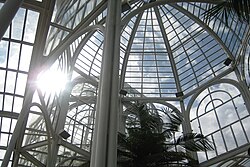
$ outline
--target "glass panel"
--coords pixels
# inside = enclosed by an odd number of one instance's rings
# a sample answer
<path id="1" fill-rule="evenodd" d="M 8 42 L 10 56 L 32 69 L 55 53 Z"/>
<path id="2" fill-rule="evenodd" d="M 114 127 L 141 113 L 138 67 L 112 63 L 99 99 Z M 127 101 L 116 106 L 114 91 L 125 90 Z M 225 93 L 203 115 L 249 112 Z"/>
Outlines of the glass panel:
<path id="1" fill-rule="evenodd" d="M 16 72 L 9 71 L 8 70 L 7 75 L 6 86 L 7 84 L 6 88 L 6 92 L 10 93 L 14 93 L 15 84 L 16 80 Z"/>
<path id="2" fill-rule="evenodd" d="M 23 95 L 24 95 L 26 84 L 27 80 L 27 76 L 28 75 L 24 74 L 19 73 L 18 75 L 16 87 L 16 94 Z"/>
<path id="3" fill-rule="evenodd" d="M 23 32 L 23 28 L 25 15 L 25 9 L 21 8 L 20 8 L 14 18 L 12 22 L 11 29 L 12 27 L 11 38 L 14 39 L 21 40 Z"/>
<path id="4" fill-rule="evenodd" d="M 32 46 L 26 45 L 23 44 L 22 46 L 21 55 L 19 69 L 25 71 L 27 71 L 28 73 L 31 58 L 32 54 L 33 47 Z"/>
<path id="5" fill-rule="evenodd" d="M 20 50 L 20 44 L 18 43 L 11 42 L 10 47 L 10 51 L 8 64 L 8 68 L 15 69 L 19 68 L 18 67 L 18 65 Z"/>
<path id="6" fill-rule="evenodd" d="M 228 150 L 232 150 L 232 149 L 236 148 L 236 144 L 231 130 L 230 127 L 228 127 L 222 130 L 223 134 L 226 144 Z"/>
<path id="7" fill-rule="evenodd" d="M 9 37 L 10 33 L 9 35 L 10 31 L 10 27 L 8 27 L 3 37 L 4 38 L 11 38 Z"/>
<path id="8" fill-rule="evenodd" d="M 199 152 L 197 153 L 199 162 L 203 162 L 207 160 L 206 155 L 204 152 Z"/>
<path id="9" fill-rule="evenodd" d="M 85 16 L 87 16 L 93 9 L 94 5 L 94 1 L 89 1 L 86 8 Z"/>
<path id="10" fill-rule="evenodd" d="M 9 118 L 2 118 L 2 122 L 0 123 L 2 123 L 1 130 L 3 132 L 9 132 L 10 131 L 11 119 Z"/>
<path id="11" fill-rule="evenodd" d="M 238 117 L 235 111 L 235 107 L 234 109 L 233 105 L 226 105 L 228 104 L 224 105 L 220 107 L 217 109 L 216 109 L 218 116 L 218 117 L 221 127 L 224 127 L 229 124 L 239 119 L 238 118 Z"/>
<path id="12" fill-rule="evenodd" d="M 0 94 L 0 110 L 2 110 L 3 106 L 3 96 L 4 95 Z M 0 119 L 0 121 L 1 121 L 1 120 Z"/>
<path id="13" fill-rule="evenodd" d="M 202 131 L 202 134 L 206 135 L 211 133 L 215 131 L 219 128 L 217 120 L 214 112 L 210 112 L 205 115 L 201 117 L 200 118 L 201 127 Z"/>
<path id="14" fill-rule="evenodd" d="M 4 97 L 4 111 L 8 111 L 11 112 L 12 111 L 13 97 L 14 96 L 6 95 Z"/>
<path id="15" fill-rule="evenodd" d="M 13 112 L 20 113 L 20 112 L 22 108 L 23 102 L 23 98 L 18 97 L 14 97 L 14 103 Z"/>
<path id="16" fill-rule="evenodd" d="M 4 70 L 0 70 L 0 79 L 1 77 L 0 82 L 0 92 L 4 92 L 4 88 L 5 78 L 6 71 Z"/>
<path id="17" fill-rule="evenodd" d="M 236 138 L 237 142 L 237 143 L 239 146 L 244 144 L 247 143 L 246 137 L 241 125 L 240 122 L 238 122 L 232 125 L 233 132 Z"/>
<path id="18" fill-rule="evenodd" d="M 248 117 L 242 120 L 243 126 L 246 132 L 248 139 L 250 139 L 250 128 L 249 124 L 250 120 L 250 117 Z"/>
<path id="19" fill-rule="evenodd" d="M 236 111 L 239 115 L 240 118 L 242 118 L 250 114 L 248 113 L 250 112 L 248 112 L 244 101 L 241 96 L 240 96 L 236 98 Z"/>
<path id="20" fill-rule="evenodd" d="M 37 26 L 39 15 L 39 13 L 34 11 L 28 10 L 27 20 L 26 21 L 25 32 L 24 37 L 24 41 L 32 43 L 34 43 L 36 32 Z"/>
<path id="21" fill-rule="evenodd" d="M 5 154 L 5 150 L 0 149 L 0 159 L 3 159 Z M 0 163 L 1 163 L 1 162 L 0 161 Z"/>
<path id="22" fill-rule="evenodd" d="M 222 137 L 221 131 L 214 133 L 213 136 L 215 143 L 215 148 L 217 152 L 218 155 L 219 153 L 219 155 L 226 152 L 225 144 Z"/>
<path id="23" fill-rule="evenodd" d="M 2 133 L 1 132 L 0 141 L 0 146 L 7 146 L 8 140 L 8 136 L 10 135 Z"/>
<path id="24" fill-rule="evenodd" d="M 6 68 L 8 49 L 8 42 L 3 40 L 1 40 L 0 43 L 0 67 L 5 67 Z"/>
<path id="25" fill-rule="evenodd" d="M 16 119 L 12 119 L 10 132 L 13 133 L 14 129 L 16 125 L 17 121 Z"/>

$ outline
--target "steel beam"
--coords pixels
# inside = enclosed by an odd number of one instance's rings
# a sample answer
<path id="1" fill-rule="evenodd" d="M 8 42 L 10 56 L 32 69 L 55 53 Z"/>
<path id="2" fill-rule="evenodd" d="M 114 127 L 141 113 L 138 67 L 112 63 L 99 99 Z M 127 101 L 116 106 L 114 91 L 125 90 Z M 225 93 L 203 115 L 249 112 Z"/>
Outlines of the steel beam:
<path id="1" fill-rule="evenodd" d="M 94 131 L 94 135 L 92 147 L 91 162 L 91 167 L 116 167 L 117 161 L 117 148 L 118 110 L 118 95 L 119 75 L 120 41 L 120 32 L 121 10 L 121 1 L 113 0 L 108 0 L 108 5 L 104 38 L 104 48 L 102 64 L 100 80 L 98 90 L 97 109 L 96 121 Z"/>
<path id="2" fill-rule="evenodd" d="M 17 12 L 19 8 L 23 1 L 24 0 L 7 0 L 2 7 L 0 11 L 0 16 L 1 20 L 0 25 L 0 42 L 3 37 L 6 31 L 11 23 Z"/>

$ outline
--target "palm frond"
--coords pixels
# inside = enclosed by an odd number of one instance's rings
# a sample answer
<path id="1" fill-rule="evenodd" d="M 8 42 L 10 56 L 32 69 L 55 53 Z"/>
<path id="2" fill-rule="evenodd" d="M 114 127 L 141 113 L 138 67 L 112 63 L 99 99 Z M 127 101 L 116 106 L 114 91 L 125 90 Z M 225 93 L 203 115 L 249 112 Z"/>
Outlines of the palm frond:
<path id="1" fill-rule="evenodd" d="M 201 134 L 193 133 L 188 133 L 190 134 L 186 134 L 177 138 L 176 143 L 177 145 L 181 145 L 186 149 L 187 149 L 191 151 L 200 151 L 213 150 L 214 148 L 212 143 L 205 137 Z"/>
<path id="2" fill-rule="evenodd" d="M 191 159 L 191 156 L 188 155 L 184 152 L 165 151 L 163 152 L 157 153 L 155 154 L 151 154 L 146 157 L 147 161 L 152 163 L 153 162 L 161 164 L 175 162 L 182 161 L 187 159 Z"/>
<path id="3" fill-rule="evenodd" d="M 133 103 L 131 107 L 127 106 L 127 112 L 132 113 L 131 118 L 136 118 L 130 120 L 126 127 L 126 134 L 118 133 L 118 163 L 121 167 L 129 165 L 135 167 L 142 167 L 149 166 L 154 167 L 183 165 L 188 166 L 193 163 L 194 165 L 196 162 L 186 151 L 186 150 L 196 151 L 200 151 L 212 149 L 211 143 L 203 135 L 197 134 L 190 134 L 184 135 L 171 142 L 175 135 L 178 131 L 183 119 L 182 113 L 176 110 L 161 109 L 163 115 L 158 114 L 159 110 L 155 109 L 154 107 L 149 109 L 146 104 L 141 104 Z"/>
<path id="4" fill-rule="evenodd" d="M 163 107 L 162 111 L 168 118 L 170 122 L 171 123 L 177 125 L 181 125 L 182 121 L 183 121 L 183 117 L 182 113 L 181 113 L 177 110 L 170 111 L 164 108 Z"/>
<path id="5" fill-rule="evenodd" d="M 126 135 L 121 133 L 118 133 L 118 144 L 119 142 L 118 148 L 127 148 L 127 145 L 128 143 Z"/>

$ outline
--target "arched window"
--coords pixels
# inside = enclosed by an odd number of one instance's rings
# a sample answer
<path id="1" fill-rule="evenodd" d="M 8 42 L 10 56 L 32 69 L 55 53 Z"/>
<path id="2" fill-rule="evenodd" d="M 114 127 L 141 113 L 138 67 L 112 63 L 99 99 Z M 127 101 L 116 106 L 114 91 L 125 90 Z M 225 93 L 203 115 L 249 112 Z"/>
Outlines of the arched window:
<path id="1" fill-rule="evenodd" d="M 239 90 L 234 86 L 230 84 L 226 83 L 222 83 L 211 86 L 204 90 L 197 96 L 192 105 L 190 112 L 190 118 L 192 130 L 197 133 L 201 133 L 209 138 L 213 142 L 215 147 L 214 151 L 210 151 L 202 152 L 198 153 L 198 157 L 200 162 L 210 159 L 239 147 L 240 147 L 249 142 L 250 134 L 250 129 L 248 125 L 250 120 L 249 113 L 246 108 L 244 100 Z"/>

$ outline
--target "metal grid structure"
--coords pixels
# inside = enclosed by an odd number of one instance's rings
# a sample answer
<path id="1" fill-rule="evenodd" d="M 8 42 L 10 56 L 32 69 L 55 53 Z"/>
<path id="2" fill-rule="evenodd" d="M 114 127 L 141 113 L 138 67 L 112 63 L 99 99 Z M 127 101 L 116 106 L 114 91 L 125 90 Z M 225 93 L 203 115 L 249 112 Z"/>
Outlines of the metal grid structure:
<path id="1" fill-rule="evenodd" d="M 3 167 L 8 166 L 80 166 L 91 160 L 91 167 L 98 167 L 103 165 L 114 166 L 116 149 L 115 144 L 117 131 L 122 129 L 122 125 L 118 126 L 118 122 L 124 122 L 124 115 L 122 110 L 128 102 L 140 101 L 155 104 L 178 110 L 184 114 L 183 133 L 195 132 L 205 134 L 215 145 L 215 150 L 195 153 L 193 157 L 198 159 L 200 166 L 249 166 L 249 156 L 247 152 L 250 146 L 250 129 L 248 125 L 250 117 L 249 67 L 250 41 L 250 26 L 238 20 L 236 15 L 229 16 L 227 23 L 219 17 L 214 18 L 208 22 L 202 14 L 218 1 L 196 1 L 158 0 L 154 1 L 136 0 L 119 1 L 111 0 L 24 0 L 0 42 L 0 163 Z M 126 95 L 119 94 L 119 90 L 127 91 Z M 5 1 L 0 1 L 0 11 Z"/>

